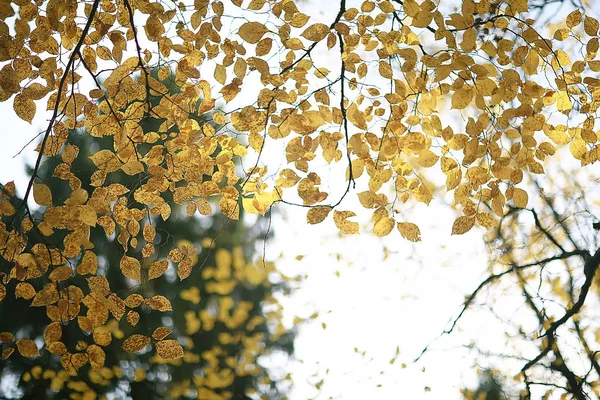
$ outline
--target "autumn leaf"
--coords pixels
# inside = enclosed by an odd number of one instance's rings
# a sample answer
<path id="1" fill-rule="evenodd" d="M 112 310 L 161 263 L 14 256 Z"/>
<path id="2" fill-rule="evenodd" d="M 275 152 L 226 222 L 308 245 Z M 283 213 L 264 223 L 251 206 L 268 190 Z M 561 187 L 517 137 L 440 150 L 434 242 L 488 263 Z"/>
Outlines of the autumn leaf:
<path id="1" fill-rule="evenodd" d="M 239 28 L 238 35 L 245 41 L 249 43 L 255 44 L 259 42 L 265 34 L 269 31 L 263 24 L 256 22 L 246 22 Z"/>
<path id="2" fill-rule="evenodd" d="M 329 33 L 331 29 L 326 25 L 321 23 L 317 23 L 308 27 L 301 35 L 302 36 L 307 39 L 316 42 L 323 40 Z"/>
<path id="3" fill-rule="evenodd" d="M 126 256 L 122 256 L 120 263 L 120 267 L 122 274 L 126 277 L 139 282 L 141 281 L 141 267 L 140 262 L 136 259 L 132 257 Z"/>
<path id="4" fill-rule="evenodd" d="M 418 226 L 412 223 L 404 222 L 399 222 L 397 225 L 397 229 L 404 238 L 412 242 L 417 242 L 421 241 L 421 234 L 420 230 Z"/>
<path id="5" fill-rule="evenodd" d="M 527 206 L 528 200 L 528 196 L 527 192 L 522 189 L 518 188 L 514 188 L 513 193 L 513 200 L 516 206 L 520 208 L 526 208 Z"/>
<path id="6" fill-rule="evenodd" d="M 452 231 L 452 235 L 459 235 L 463 234 L 467 232 L 473 227 L 475 219 L 474 217 L 465 216 L 461 216 L 456 219 L 453 224 Z"/>
<path id="7" fill-rule="evenodd" d="M 307 213 L 307 222 L 310 224 L 317 224 L 325 220 L 331 211 L 331 207 L 314 207 L 309 209 Z"/>
<path id="8" fill-rule="evenodd" d="M 156 343 L 156 349 L 159 356 L 164 359 L 174 359 L 183 357 L 184 355 L 183 349 L 179 343 L 175 340 L 161 340 Z"/>
<path id="9" fill-rule="evenodd" d="M 48 186 L 44 184 L 33 184 L 33 193 L 34 199 L 36 203 L 42 206 L 52 206 L 52 194 Z"/>
<path id="10" fill-rule="evenodd" d="M 134 334 L 128 338 L 124 341 L 122 347 L 124 351 L 131 352 L 136 352 L 141 350 L 148 345 L 152 341 L 149 337 L 142 335 L 138 334 Z"/>
<path id="11" fill-rule="evenodd" d="M 347 219 L 357 215 L 353 212 L 349 211 L 339 211 L 335 210 L 334 213 L 334 221 L 336 225 L 342 233 L 347 234 L 359 234 L 359 228 L 358 223 L 349 221 Z"/>
<path id="12" fill-rule="evenodd" d="M 38 348 L 36 344 L 33 340 L 29 339 L 21 339 L 16 341 L 17 348 L 19 352 L 22 356 L 27 358 L 31 358 L 39 356 Z"/>
<path id="13" fill-rule="evenodd" d="M 146 304 L 152 309 L 164 312 L 165 311 L 171 311 L 173 310 L 171 304 L 171 302 L 165 297 L 161 295 L 156 295 L 148 299 L 146 299 Z"/>
<path id="14" fill-rule="evenodd" d="M 13 103 L 13 107 L 15 112 L 18 117 L 27 122 L 31 123 L 36 113 L 36 106 L 33 100 L 27 97 L 23 94 L 16 95 Z"/>
<path id="15" fill-rule="evenodd" d="M 396 224 L 393 218 L 384 217 L 379 219 L 374 223 L 373 230 L 374 235 L 380 237 L 387 236 L 392 230 Z"/>

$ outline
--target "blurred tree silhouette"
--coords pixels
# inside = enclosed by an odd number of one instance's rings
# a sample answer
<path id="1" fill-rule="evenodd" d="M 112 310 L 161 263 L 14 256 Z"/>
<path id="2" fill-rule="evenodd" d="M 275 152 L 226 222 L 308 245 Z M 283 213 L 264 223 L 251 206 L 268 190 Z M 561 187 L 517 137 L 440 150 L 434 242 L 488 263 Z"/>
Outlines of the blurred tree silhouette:
<path id="1" fill-rule="evenodd" d="M 290 294 L 291 280 L 278 272 L 273 263 L 250 263 L 258 243 L 269 234 L 265 221 L 259 219 L 251 228 L 240 221 L 229 220 L 223 214 L 191 218 L 198 206 L 211 207 L 208 203 L 187 208 L 175 204 L 172 199 L 166 199 L 172 214 L 166 221 L 147 212 L 143 228 L 135 219 L 130 219 L 126 229 L 118 229 L 98 220 L 104 229 L 91 229 L 89 240 L 97 257 L 97 270 L 92 276 L 105 276 L 112 292 L 125 300 L 126 310 L 115 311 L 110 305 L 102 310 L 104 324 L 89 324 L 90 311 L 95 307 L 92 294 L 85 291 L 89 282 L 80 267 L 91 252 L 83 253 L 82 260 L 72 260 L 79 273 L 61 283 L 60 289 L 73 290 L 76 296 L 85 296 L 82 303 L 89 311 L 69 321 L 61 321 L 63 348 L 55 350 L 46 345 L 37 358 L 12 357 L 0 363 L 0 397 L 29 399 L 54 398 L 74 398 L 91 399 L 106 395 L 139 399 L 184 398 L 216 399 L 279 398 L 285 395 L 289 382 L 285 371 L 269 371 L 264 364 L 264 358 L 274 353 L 289 355 L 293 350 L 294 331 L 282 326 L 282 309 L 277 298 Z M 0 332 L 16 332 L 17 337 L 37 338 L 38 349 L 42 343 L 44 330 L 53 319 L 44 307 L 30 307 L 31 300 L 7 296 L 0 308 Z M 96 138 L 74 129 L 69 135 L 65 149 L 74 144 L 80 149 L 71 162 L 71 171 L 76 171 L 83 190 L 94 192 L 91 155 L 114 146 L 114 136 Z M 183 358 L 166 360 L 147 350 L 135 353 L 124 352 L 121 339 L 129 337 L 136 332 L 157 339 L 177 339 L 186 351 Z M 129 209 L 145 209 L 131 194 L 136 188 L 152 179 L 151 173 L 143 181 L 120 170 L 110 175 L 110 185 L 103 191 L 105 198 L 91 200 L 121 203 Z M 44 159 L 38 174 L 51 190 L 56 204 L 68 204 L 73 198 L 70 177 L 58 177 L 56 172 L 65 161 L 64 155 Z M 124 254 L 124 242 L 136 250 L 134 256 L 130 250 L 128 255 L 140 260 L 146 275 L 150 274 L 149 246 L 154 248 L 153 260 L 163 260 L 159 267 L 160 276 L 135 286 L 120 272 L 119 263 Z M 145 118 L 142 128 L 146 138 L 165 145 L 187 127 L 176 127 L 160 134 L 160 118 Z M 51 236 L 44 237 L 35 229 L 28 232 L 28 247 L 41 243 L 50 248 L 60 248 L 66 233 L 56 229 Z M 198 264 L 186 280 L 179 279 L 174 270 L 174 263 Z M 65 358 L 87 351 L 91 363 L 81 366 Z M 169 300 L 172 307 L 161 313 L 162 306 L 147 301 L 160 294 Z M 102 347 L 105 360 L 94 365 L 91 346 Z M 176 96 L 179 89 L 169 78 L 162 80 L 172 96 Z M 134 238 L 141 228 L 147 243 L 144 247 Z M 47 277 L 39 277 L 35 291 L 41 290 L 48 282 Z M 200 125 L 208 123 L 203 115 L 190 115 Z M 9 264 L 2 259 L 1 271 L 11 270 Z M 33 221 L 41 221 L 41 213 L 33 213 Z M 161 98 L 155 97 L 151 100 L 157 107 Z M 7 285 L 17 285 L 19 280 L 12 280 Z M 108 112 L 115 112 L 101 102 Z M 272 379 L 271 373 L 282 374 Z"/>
<path id="2" fill-rule="evenodd" d="M 494 371 L 485 368 L 480 374 L 478 387 L 474 390 L 466 389 L 462 390 L 463 395 L 466 400 L 505 400 L 508 398 L 504 392 L 503 387 L 498 377 Z"/>

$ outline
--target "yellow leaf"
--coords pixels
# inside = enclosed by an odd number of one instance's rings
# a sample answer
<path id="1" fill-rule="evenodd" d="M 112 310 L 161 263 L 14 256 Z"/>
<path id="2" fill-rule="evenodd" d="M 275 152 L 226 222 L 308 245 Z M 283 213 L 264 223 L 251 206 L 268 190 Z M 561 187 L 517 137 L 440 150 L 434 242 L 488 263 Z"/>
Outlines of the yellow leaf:
<path id="1" fill-rule="evenodd" d="M 463 88 L 456 90 L 452 97 L 452 109 L 463 109 L 467 107 L 470 103 L 473 97 L 473 91 L 471 87 L 466 84 Z"/>
<path id="2" fill-rule="evenodd" d="M 152 297 L 145 300 L 146 304 L 151 308 L 155 310 L 163 312 L 168 311 L 172 311 L 172 306 L 170 301 L 165 297 L 161 295 L 156 295 Z"/>
<path id="3" fill-rule="evenodd" d="M 580 24 L 582 20 L 582 16 L 581 11 L 577 9 L 568 14 L 566 18 L 566 25 L 570 28 L 572 28 Z"/>
<path id="4" fill-rule="evenodd" d="M 271 38 L 264 38 L 258 42 L 255 52 L 256 56 L 264 56 L 268 54 L 271 50 L 273 41 Z"/>
<path id="5" fill-rule="evenodd" d="M 456 219 L 453 224 L 452 231 L 452 235 L 458 235 L 463 234 L 467 232 L 473 227 L 474 223 L 474 217 L 466 216 L 461 216 Z"/>
<path id="6" fill-rule="evenodd" d="M 39 356 L 39 352 L 36 344 L 33 340 L 29 339 L 21 339 L 16 342 L 17 348 L 20 354 L 25 357 L 30 358 L 34 357 Z"/>
<path id="7" fill-rule="evenodd" d="M 141 350 L 152 341 L 150 338 L 146 336 L 138 334 L 134 334 L 125 340 L 122 346 L 123 350 L 130 352 L 136 352 Z"/>
<path id="8" fill-rule="evenodd" d="M 36 292 L 34 288 L 31 284 L 25 282 L 21 282 L 19 283 L 18 283 L 15 289 L 15 297 L 18 298 L 23 298 L 27 300 L 31 299 L 35 296 Z"/>
<path id="9" fill-rule="evenodd" d="M 379 219 L 374 223 L 373 230 L 374 235 L 380 237 L 387 236 L 392 230 L 395 224 L 394 219 L 388 217 L 384 217 Z"/>
<path id="10" fill-rule="evenodd" d="M 89 158 L 101 170 L 105 172 L 112 172 L 116 171 L 121 168 L 122 164 L 123 164 L 114 153 L 108 150 L 101 150 Z"/>
<path id="11" fill-rule="evenodd" d="M 214 122 L 220 125 L 225 124 L 226 122 L 226 118 L 224 114 L 220 112 L 216 112 L 212 114 L 212 118 Z"/>
<path id="12" fill-rule="evenodd" d="M 421 241 L 421 235 L 420 228 L 416 224 L 405 222 L 399 222 L 397 227 L 402 236 L 406 239 L 412 242 L 417 242 Z"/>
<path id="13" fill-rule="evenodd" d="M 57 342 L 61 339 L 62 335 L 62 328 L 60 323 L 58 322 L 53 322 L 47 326 L 44 332 L 44 337 L 46 344 L 49 344 L 53 342 Z"/>
<path id="14" fill-rule="evenodd" d="M 98 369 L 103 367 L 105 362 L 106 356 L 104 350 L 98 346 L 93 344 L 85 348 L 89 358 L 90 366 L 94 369 Z"/>
<path id="15" fill-rule="evenodd" d="M 523 68 L 526 74 L 532 75 L 537 74 L 537 71 L 539 64 L 540 59 L 538 54 L 534 49 L 530 50 L 527 56 L 523 65 Z"/>
<path id="16" fill-rule="evenodd" d="M 166 337 L 173 332 L 168 328 L 163 326 L 155 329 L 152 335 L 153 339 L 158 341 L 162 340 Z"/>
<path id="17" fill-rule="evenodd" d="M 526 12 L 528 12 L 528 0 L 511 0 L 510 3 L 510 10 L 515 13 Z"/>
<path id="18" fill-rule="evenodd" d="M 95 253 L 91 252 L 93 251 L 86 250 L 83 257 L 81 262 L 77 268 L 77 273 L 82 275 L 91 274 L 95 274 L 97 270 L 98 264 L 98 259 Z"/>
<path id="19" fill-rule="evenodd" d="M 315 23 L 307 28 L 307 29 L 300 35 L 307 39 L 316 42 L 323 40 L 330 32 L 330 28 L 326 25 L 321 23 Z"/>
<path id="20" fill-rule="evenodd" d="M 140 282 L 141 280 L 141 267 L 140 262 L 136 259 L 132 257 L 127 256 L 123 256 L 120 262 L 120 268 L 124 276 L 133 280 Z"/>
<path id="21" fill-rule="evenodd" d="M 256 22 L 246 22 L 239 28 L 238 34 L 243 40 L 249 43 L 255 44 L 259 42 L 264 35 L 269 31 L 263 24 Z"/>
<path id="22" fill-rule="evenodd" d="M 494 227 L 497 226 L 497 222 L 493 216 L 489 213 L 478 213 L 477 216 L 477 220 L 480 225 L 484 227 L 489 229 Z"/>
<path id="23" fill-rule="evenodd" d="M 334 221 L 337 227 L 345 234 L 359 234 L 359 227 L 358 223 L 346 220 L 347 219 L 357 215 L 353 212 L 349 211 L 334 211 Z"/>
<path id="24" fill-rule="evenodd" d="M 389 63 L 384 61 L 380 61 L 379 64 L 379 73 L 383 78 L 390 79 L 393 77 L 393 72 L 391 67 Z"/>
<path id="25" fill-rule="evenodd" d="M 596 36 L 598 32 L 599 26 L 599 22 L 595 18 L 588 16 L 587 15 L 584 21 L 584 31 L 590 36 Z"/>
<path id="26" fill-rule="evenodd" d="M 217 64 L 214 71 L 214 76 L 215 80 L 221 84 L 225 84 L 226 78 L 226 70 L 224 66 L 220 64 Z"/>
<path id="27" fill-rule="evenodd" d="M 518 188 L 514 188 L 513 193 L 513 200 L 516 206 L 520 208 L 525 208 L 527 207 L 528 199 L 528 195 L 526 191 L 522 189 Z"/>
<path id="28" fill-rule="evenodd" d="M 166 260 L 159 260 L 161 261 L 156 261 L 152 263 L 148 271 L 148 280 L 150 280 L 158 278 L 163 275 L 163 274 L 168 268 L 168 261 Z"/>
<path id="29" fill-rule="evenodd" d="M 562 92 L 562 91 L 558 93 L 557 98 L 557 107 L 558 111 L 564 112 L 568 112 L 571 111 L 572 107 L 572 103 L 570 98 L 567 92 Z"/>
<path id="30" fill-rule="evenodd" d="M 52 194 L 48 186 L 44 184 L 33 184 L 33 196 L 36 203 L 42 206 L 52 206 Z"/>
<path id="31" fill-rule="evenodd" d="M 317 224 L 323 221 L 329 214 L 331 210 L 331 207 L 327 207 L 325 206 L 323 207 L 316 207 L 309 209 L 308 213 L 307 214 L 307 222 L 310 224 Z"/>
<path id="32" fill-rule="evenodd" d="M 156 343 L 156 349 L 159 356 L 164 359 L 174 359 L 183 357 L 184 353 L 183 349 L 179 343 L 175 340 L 162 340 Z"/>
<path id="33" fill-rule="evenodd" d="M 71 277 L 73 273 L 73 270 L 69 267 L 65 266 L 61 266 L 56 268 L 50 273 L 48 277 L 51 281 L 56 282 L 61 282 Z"/>
<path id="34" fill-rule="evenodd" d="M 22 94 L 16 94 L 13 105 L 14 110 L 18 117 L 25 121 L 31 123 L 35 115 L 36 111 L 36 106 L 33 100 L 29 98 Z"/>

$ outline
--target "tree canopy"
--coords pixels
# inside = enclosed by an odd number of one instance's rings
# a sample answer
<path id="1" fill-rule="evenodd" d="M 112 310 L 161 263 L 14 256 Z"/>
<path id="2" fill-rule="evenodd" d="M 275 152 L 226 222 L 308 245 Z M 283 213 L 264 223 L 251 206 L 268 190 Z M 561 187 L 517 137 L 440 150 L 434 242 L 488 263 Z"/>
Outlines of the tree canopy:
<path id="1" fill-rule="evenodd" d="M 573 216 L 568 206 L 574 192 L 563 192 L 555 187 L 574 183 L 558 172 L 586 167 L 597 181 L 600 133 L 595 127 L 600 97 L 599 22 L 586 8 L 572 10 L 549 26 L 542 6 L 522 0 L 447 3 L 428 0 L 339 1 L 318 14 L 310 4 L 291 0 L 162 2 L 141 0 L 40 1 L 17 0 L 0 3 L 0 100 L 12 104 L 15 113 L 27 123 L 42 115 L 47 121 L 39 139 L 30 181 L 21 189 L 11 182 L 2 185 L 0 237 L 1 268 L 0 300 L 26 299 L 31 307 L 44 307 L 48 318 L 44 347 L 35 332 L 1 330 L 2 357 L 37 358 L 47 351 L 58 357 L 69 377 L 86 365 L 97 373 L 105 362 L 104 342 L 92 334 L 142 305 L 161 312 L 172 309 L 167 297 L 146 289 L 165 274 L 184 281 L 196 273 L 219 280 L 221 272 L 206 267 L 215 253 L 210 251 L 245 213 L 268 217 L 278 207 L 305 207 L 307 225 L 334 223 L 342 234 L 396 235 L 398 240 L 421 241 L 421 228 L 406 210 L 411 206 L 449 198 L 458 214 L 447 235 L 462 235 L 479 226 L 486 230 L 493 257 L 490 274 L 466 300 L 449 333 L 485 287 L 511 275 L 536 318 L 535 329 L 521 330 L 536 352 L 524 357 L 517 380 L 525 396 L 531 396 L 531 387 L 552 372 L 567 383 L 555 387 L 580 399 L 600 389 L 587 372 L 574 371 L 561 351 L 558 331 L 571 323 L 599 380 L 598 354 L 577 322 L 593 285 L 600 258 L 592 210 L 580 201 L 581 213 Z M 135 330 L 136 322 L 122 341 L 121 349 L 136 353 L 152 343 L 159 358 L 192 358 L 194 351 L 156 326 L 154 332 Z M 162 223 L 167 236 L 175 236 L 182 209 L 195 224 L 216 213 L 225 220 L 202 252 L 199 244 L 166 239 L 157 248 L 157 225 Z M 528 287 L 534 279 L 545 283 L 545 265 L 564 260 L 567 280 L 548 280 L 559 309 L 548 311 Z M 264 260 L 240 275 L 254 285 L 271 271 Z M 107 241 L 120 250 L 112 252 L 107 269 L 100 268 L 99 253 Z M 65 329 L 79 329 L 86 338 L 70 343 L 61 342 Z M 91 162 L 89 177 L 77 166 L 83 156 Z M 267 331 L 276 336 L 284 333 L 282 325 L 269 323 Z M 146 297 L 126 297 L 133 288 L 141 288 Z M 221 281 L 213 291 L 225 295 L 227 284 Z M 217 307 L 219 313 L 234 306 L 230 301 Z M 370 219 L 367 225 L 357 222 L 364 214 Z M 121 273 L 110 280 L 107 270 Z M 60 187 L 49 180 L 64 181 Z"/>

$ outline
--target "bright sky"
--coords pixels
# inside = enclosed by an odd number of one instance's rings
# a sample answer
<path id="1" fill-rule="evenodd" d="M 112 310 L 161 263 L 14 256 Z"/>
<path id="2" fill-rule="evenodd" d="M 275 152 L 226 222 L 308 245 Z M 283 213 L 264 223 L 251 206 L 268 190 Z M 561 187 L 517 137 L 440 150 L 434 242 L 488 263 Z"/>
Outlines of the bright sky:
<path id="1" fill-rule="evenodd" d="M 502 344 L 504 339 L 496 321 L 467 317 L 462 326 L 469 334 L 456 334 L 436 342 L 428 354 L 418 364 L 412 361 L 430 341 L 437 337 L 458 310 L 466 294 L 471 292 L 485 276 L 487 257 L 481 238 L 482 230 L 476 229 L 460 237 L 450 237 L 452 223 L 456 215 L 438 200 L 427 206 L 422 204 L 402 210 L 401 217 L 420 225 L 423 241 L 414 245 L 394 234 L 383 239 L 364 234 L 359 236 L 341 237 L 332 221 L 315 226 L 306 226 L 305 209 L 281 206 L 273 221 L 274 238 L 266 244 L 267 258 L 275 260 L 284 272 L 309 274 L 303 286 L 287 304 L 289 316 L 298 315 L 307 316 L 318 310 L 320 318 L 301 328 L 296 347 L 296 359 L 304 361 L 293 363 L 295 386 L 291 399 L 303 400 L 317 395 L 313 384 L 325 378 L 319 398 L 362 399 L 458 399 L 460 387 L 476 385 L 475 370 L 463 347 L 472 336 L 485 338 L 485 342 Z M 16 180 L 18 193 L 22 196 L 28 178 L 25 173 L 24 163 L 33 163 L 35 155 L 30 144 L 19 157 L 13 157 L 45 127 L 45 115 L 39 114 L 31 125 L 18 119 L 12 111 L 10 103 L 0 103 L 3 119 L 0 152 L 0 182 Z M 337 12 L 338 3 L 333 2 L 318 2 L 319 12 L 315 21 L 330 21 Z M 337 191 L 341 182 L 335 178 L 344 175 L 332 167 L 323 174 L 330 174 L 332 189 Z M 265 154 L 281 157 L 281 149 L 275 148 Z M 390 360 L 395 357 L 397 345 L 401 351 L 397 360 L 391 365 Z M 312 6 L 301 4 L 300 9 Z"/>

